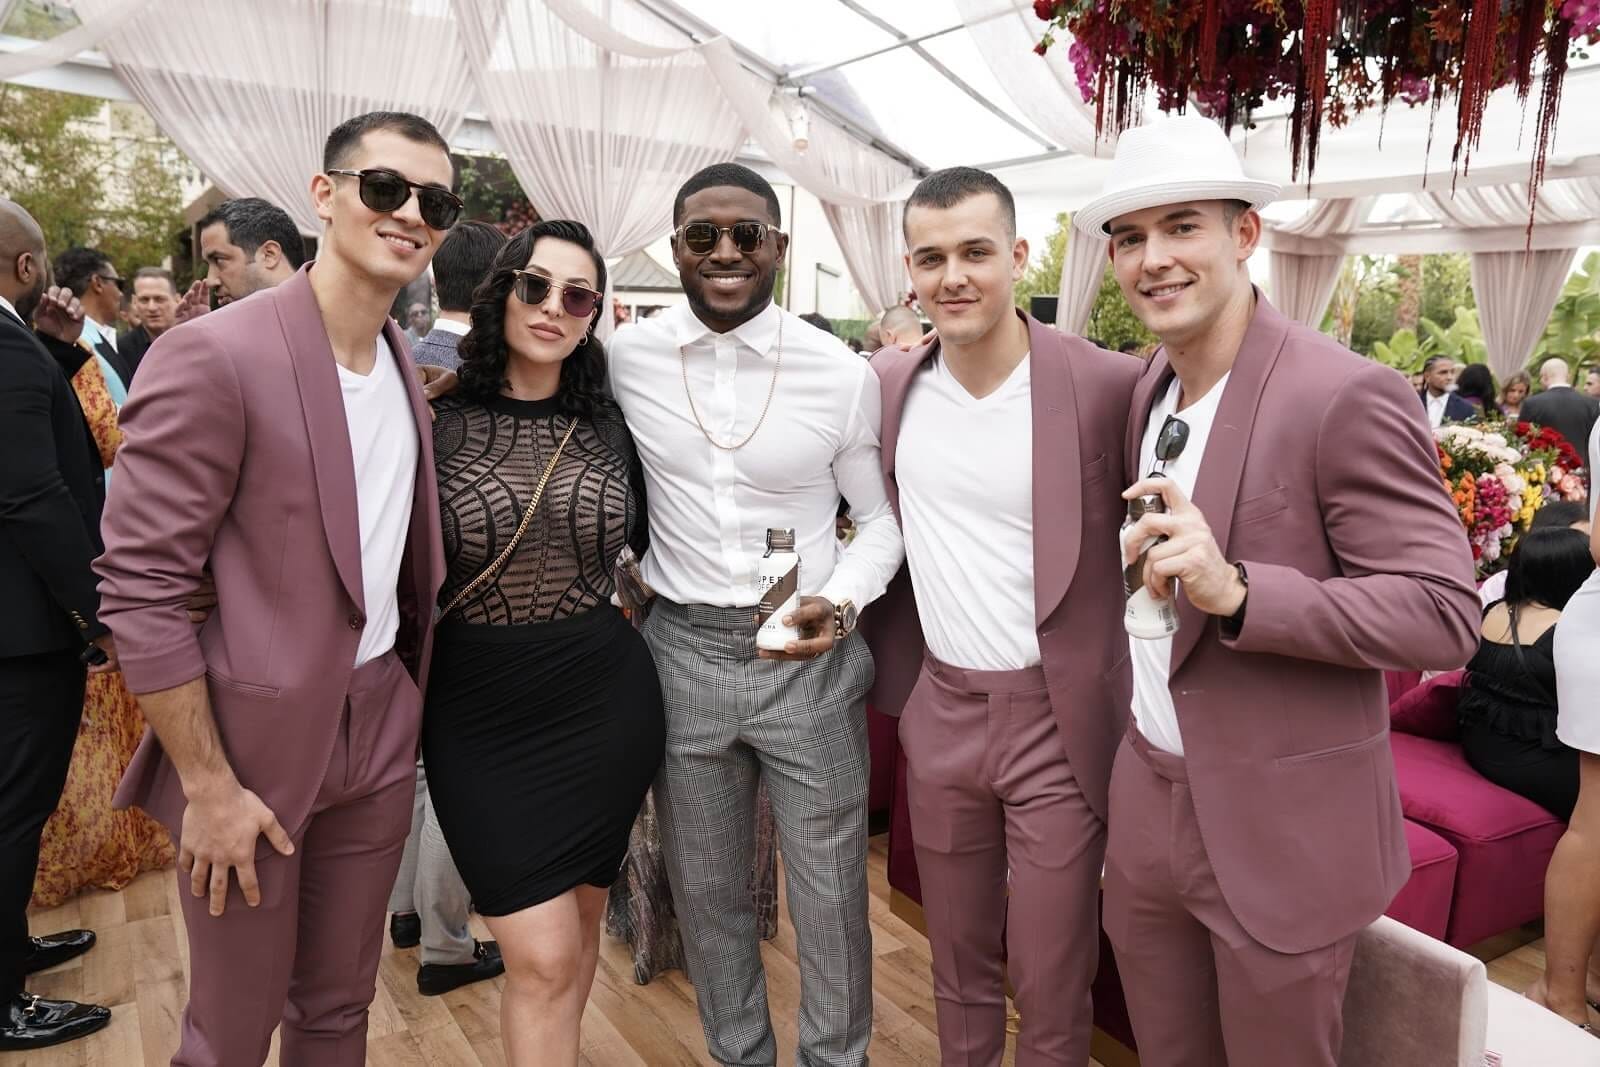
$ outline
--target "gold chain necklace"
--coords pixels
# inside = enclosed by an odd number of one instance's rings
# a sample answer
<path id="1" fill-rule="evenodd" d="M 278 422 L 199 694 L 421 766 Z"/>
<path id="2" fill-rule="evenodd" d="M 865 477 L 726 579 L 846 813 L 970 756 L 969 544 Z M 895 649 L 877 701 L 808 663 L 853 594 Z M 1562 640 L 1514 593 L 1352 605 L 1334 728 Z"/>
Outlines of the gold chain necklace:
<path id="1" fill-rule="evenodd" d="M 763 425 L 771 406 L 781 366 L 783 351 L 783 313 L 780 308 L 776 346 L 776 360 L 764 407 L 756 424 L 747 436 L 736 444 L 728 445 L 716 440 L 704 425 L 696 407 L 690 388 L 687 372 L 687 358 L 681 346 L 679 350 L 684 389 L 694 421 L 707 441 L 718 449 L 730 452 L 740 450 L 754 438 Z"/>

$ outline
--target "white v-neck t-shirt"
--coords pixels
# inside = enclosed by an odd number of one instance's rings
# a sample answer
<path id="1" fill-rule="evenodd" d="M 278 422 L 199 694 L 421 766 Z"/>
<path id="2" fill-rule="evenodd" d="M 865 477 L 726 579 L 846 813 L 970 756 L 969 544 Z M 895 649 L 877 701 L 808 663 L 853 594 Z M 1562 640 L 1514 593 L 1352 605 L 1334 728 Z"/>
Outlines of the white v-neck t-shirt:
<path id="1" fill-rule="evenodd" d="M 404 383 L 387 342 L 380 333 L 373 370 L 364 376 L 337 365 L 353 458 L 357 494 L 361 556 L 361 578 L 366 622 L 355 660 L 355 667 L 373 661 L 393 648 L 398 628 L 398 579 L 410 524 L 419 456 L 419 432 Z"/>
<path id="2" fill-rule="evenodd" d="M 913 379 L 903 410 L 895 459 L 906 553 L 926 645 L 935 658 L 952 666 L 972 670 L 1018 670 L 1041 663 L 1035 615 L 1031 355 L 1025 355 L 1005 382 L 989 395 L 977 399 L 952 375 L 940 354 Z"/>
<path id="3" fill-rule="evenodd" d="M 1139 730 L 1154 748 L 1183 756 L 1183 744 L 1169 683 L 1173 642 L 1171 636 L 1150 640 L 1129 636 L 1133 682 L 1132 712 Z M 1205 395 L 1181 411 L 1177 410 L 1182 385 L 1175 376 L 1163 398 L 1152 407 L 1141 443 L 1138 470 L 1142 475 L 1156 469 L 1155 448 L 1159 434 L 1169 415 L 1175 415 L 1189 426 L 1189 437 L 1181 455 L 1163 470 L 1191 500 L 1210 434 L 1229 376 L 1225 375 Z"/>

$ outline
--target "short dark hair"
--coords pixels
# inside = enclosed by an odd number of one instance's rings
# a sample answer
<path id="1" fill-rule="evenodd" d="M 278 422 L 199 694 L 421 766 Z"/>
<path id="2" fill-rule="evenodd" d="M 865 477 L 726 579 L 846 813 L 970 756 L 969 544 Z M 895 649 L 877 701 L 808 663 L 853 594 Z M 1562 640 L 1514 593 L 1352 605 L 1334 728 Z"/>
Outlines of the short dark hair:
<path id="1" fill-rule="evenodd" d="M 131 281 L 135 282 L 142 278 L 156 278 L 165 280 L 176 296 L 178 290 L 177 283 L 172 272 L 164 268 L 158 267 L 142 267 L 135 271 Z M 130 293 L 133 287 L 130 282 Z"/>
<path id="2" fill-rule="evenodd" d="M 1589 550 L 1589 536 L 1569 527 L 1531 529 L 1519 539 L 1509 561 L 1505 597 L 1506 604 L 1513 606 L 1534 603 L 1561 610 L 1594 571 L 1594 562 Z"/>
<path id="3" fill-rule="evenodd" d="M 338 125 L 329 135 L 325 143 L 323 166 L 324 172 L 341 167 L 358 146 L 366 134 L 379 131 L 390 131 L 418 143 L 435 147 L 449 156 L 449 145 L 431 122 L 420 116 L 411 113 L 394 111 L 373 111 L 349 119 Z M 455 163 L 451 158 L 453 182 Z"/>
<path id="4" fill-rule="evenodd" d="M 804 321 L 831 335 L 834 334 L 833 326 L 830 320 L 819 313 L 813 312 L 798 316 Z"/>
<path id="5" fill-rule="evenodd" d="M 975 196 L 990 194 L 998 198 L 1010 233 L 1014 236 L 1017 230 L 1015 200 L 1009 188 L 991 173 L 973 167 L 951 167 L 931 173 L 917 185 L 906 204 L 905 210 L 907 217 L 914 206 L 947 209 Z"/>
<path id="6" fill-rule="evenodd" d="M 1589 514 L 1586 506 L 1580 502 L 1561 500 L 1553 500 L 1547 502 L 1535 512 L 1529 529 L 1558 528 L 1566 528 L 1588 520 Z"/>
<path id="7" fill-rule="evenodd" d="M 542 219 L 502 245 L 495 257 L 490 271 L 473 294 L 470 331 L 459 341 L 461 395 L 483 403 L 497 396 L 505 384 L 509 353 L 505 338 L 505 309 L 518 273 L 526 267 L 537 241 L 546 236 L 575 244 L 589 252 L 596 269 L 596 290 L 606 291 L 607 267 L 588 228 L 574 220 Z M 605 354 L 595 331 L 600 316 L 612 313 L 603 301 L 591 318 L 584 343 L 561 363 L 557 396 L 563 414 L 591 419 L 619 413 L 607 389 Z"/>
<path id="8" fill-rule="evenodd" d="M 92 278 L 106 267 L 114 267 L 109 257 L 97 249 L 75 246 L 59 254 L 53 262 L 53 269 L 56 284 L 70 289 L 74 295 L 81 298 L 89 288 Z"/>
<path id="9" fill-rule="evenodd" d="M 261 246 L 269 241 L 276 242 L 292 268 L 298 270 L 306 260 L 305 243 L 296 225 L 286 212 L 268 201 L 253 197 L 228 199 L 198 221 L 200 231 L 219 223 L 225 227 L 229 242 L 239 247 L 246 256 L 253 257 Z"/>
<path id="10" fill-rule="evenodd" d="M 681 223 L 686 201 L 690 196 L 706 189 L 731 186 L 748 190 L 762 197 L 770 214 L 772 224 L 781 227 L 782 223 L 780 202 L 771 184 L 754 170 L 736 163 L 718 163 L 705 168 L 688 179 L 679 189 L 673 204 L 673 227 Z"/>
<path id="11" fill-rule="evenodd" d="M 493 268 L 496 255 L 507 242 L 506 236 L 494 226 L 480 221 L 464 221 L 452 228 L 441 243 L 432 260 L 434 283 L 439 306 L 442 311 L 467 312 L 471 309 L 473 292 Z"/>

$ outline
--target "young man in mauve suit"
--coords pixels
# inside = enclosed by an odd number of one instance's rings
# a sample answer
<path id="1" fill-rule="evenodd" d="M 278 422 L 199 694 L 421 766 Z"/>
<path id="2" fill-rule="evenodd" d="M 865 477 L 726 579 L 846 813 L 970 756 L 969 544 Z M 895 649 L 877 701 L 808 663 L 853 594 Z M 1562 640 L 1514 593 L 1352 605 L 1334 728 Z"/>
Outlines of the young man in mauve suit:
<path id="1" fill-rule="evenodd" d="M 1197 116 L 1166 119 L 1123 133 L 1103 195 L 1073 216 L 1083 234 L 1109 238 L 1113 271 L 1135 314 L 1162 342 L 1135 391 L 1123 462 L 1138 477 L 1123 497 L 1161 494 L 1166 511 L 1140 517 L 1123 538 L 1123 557 L 1156 598 L 1175 598 L 1178 630 L 1160 639 L 1129 638 L 1133 679 L 1132 723 L 1112 770 L 1103 922 L 1114 948 L 1142 1061 L 1147 1066 L 1334 1067 L 1340 1056 L 1343 998 L 1357 933 L 1382 913 L 1411 873 L 1388 738 L 1388 704 L 1381 671 L 1459 668 L 1477 645 L 1478 604 L 1465 534 L 1440 481 L 1433 441 L 1403 378 L 1278 313 L 1252 285 L 1246 264 L 1262 233 L 1259 209 L 1278 188 L 1246 177 L 1220 126 Z"/>
<path id="2" fill-rule="evenodd" d="M 1005 980 L 1010 977 L 1024 1022 L 1017 1044 L 1018 1067 L 1087 1063 L 1092 1025 L 1090 990 L 1098 959 L 1098 887 L 1105 847 L 1108 781 L 1126 717 L 1129 688 L 1117 549 L 1126 411 L 1141 364 L 1039 323 L 1016 309 L 1012 289 L 1027 263 L 1027 243 L 1017 237 L 1012 195 L 994 176 L 970 167 L 930 174 L 909 198 L 904 221 L 908 266 L 919 302 L 937 330 L 937 341 L 908 351 L 885 349 L 872 359 L 883 385 L 882 459 L 889 496 L 904 533 L 907 567 L 889 595 L 863 617 L 879 666 L 873 706 L 900 719 L 913 838 L 932 950 L 938 1033 L 944 1065 L 1000 1065 L 1006 1039 Z"/>
<path id="3" fill-rule="evenodd" d="M 124 674 L 152 726 L 128 770 L 116 802 L 141 806 L 168 826 L 179 843 L 178 876 L 189 945 L 191 990 L 174 1065 L 233 1067 L 262 1063 L 281 1020 L 283 1062 L 314 1067 L 362 1065 L 385 907 L 411 821 L 413 782 L 433 606 L 443 571 L 429 416 L 402 336 L 386 316 L 399 289 L 420 275 L 460 209 L 448 147 L 432 125 L 414 115 L 380 112 L 354 118 L 333 131 L 310 192 L 325 229 L 319 257 L 289 280 L 173 329 L 157 340 L 143 362 L 139 389 L 122 413 L 124 440 L 105 512 L 100 614 L 118 641 Z M 215 582 L 217 608 L 197 630 L 184 608 L 208 569 Z"/>

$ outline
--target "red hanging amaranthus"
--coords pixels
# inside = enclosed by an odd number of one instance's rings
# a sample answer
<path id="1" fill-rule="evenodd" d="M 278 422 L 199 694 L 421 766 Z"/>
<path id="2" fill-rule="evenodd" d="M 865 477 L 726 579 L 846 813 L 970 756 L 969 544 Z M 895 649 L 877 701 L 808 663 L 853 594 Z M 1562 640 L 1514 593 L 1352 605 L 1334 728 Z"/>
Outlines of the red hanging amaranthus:
<path id="1" fill-rule="evenodd" d="M 1493 90 L 1511 84 L 1526 102 L 1542 55 L 1543 71 L 1529 193 L 1535 194 L 1554 132 L 1562 82 L 1572 48 L 1600 42 L 1600 0 L 1034 0 L 1035 15 L 1074 37 L 1069 53 L 1084 100 L 1094 99 L 1100 131 L 1125 128 L 1134 122 L 1149 91 L 1163 110 L 1183 109 L 1190 102 L 1228 127 L 1249 123 L 1252 113 L 1270 99 L 1291 101 L 1293 177 L 1312 177 L 1322 125 L 1341 126 L 1369 107 L 1385 108 L 1397 98 L 1412 106 L 1454 95 L 1459 102 L 1453 162 L 1463 172 L 1481 135 L 1484 111 Z M 1043 54 L 1054 42 L 1053 32 L 1045 32 L 1036 50 Z"/>

